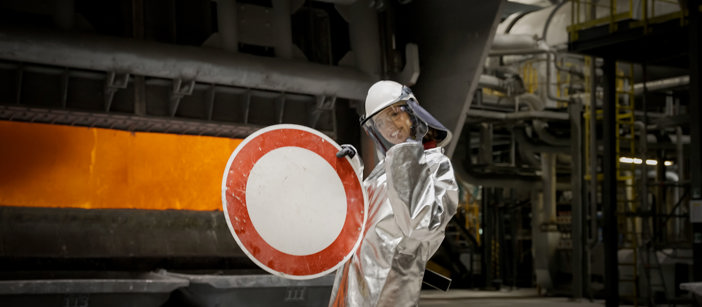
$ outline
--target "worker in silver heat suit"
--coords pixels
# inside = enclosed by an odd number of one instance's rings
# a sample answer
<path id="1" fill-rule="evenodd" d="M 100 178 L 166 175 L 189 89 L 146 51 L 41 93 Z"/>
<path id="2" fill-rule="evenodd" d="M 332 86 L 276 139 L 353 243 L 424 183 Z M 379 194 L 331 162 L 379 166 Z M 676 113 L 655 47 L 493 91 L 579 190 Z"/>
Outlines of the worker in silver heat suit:
<path id="1" fill-rule="evenodd" d="M 361 119 L 361 123 L 366 132 L 375 142 L 381 161 L 363 182 L 369 201 L 368 218 L 363 239 L 356 253 L 337 272 L 329 306 L 414 306 L 418 304 L 426 263 L 439 247 L 444 237 L 445 227 L 457 209 L 458 189 L 449 157 L 444 155 L 442 146 L 449 142 L 450 132 L 418 104 L 417 100 L 409 88 L 393 81 L 384 80 L 376 83 L 370 87 L 365 103 L 365 114 Z M 352 158 L 359 159 L 350 145 L 343 145 L 342 150 L 350 150 Z"/>

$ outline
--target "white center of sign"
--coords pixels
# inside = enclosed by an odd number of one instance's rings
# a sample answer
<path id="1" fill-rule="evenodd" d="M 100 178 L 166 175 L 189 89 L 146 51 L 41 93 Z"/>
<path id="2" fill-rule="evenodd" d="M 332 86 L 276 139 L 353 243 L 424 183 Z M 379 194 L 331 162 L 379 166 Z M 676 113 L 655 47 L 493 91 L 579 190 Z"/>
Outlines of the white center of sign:
<path id="1" fill-rule="evenodd" d="M 258 160 L 251 170 L 247 181 L 246 198 L 248 213 L 253 226 L 267 243 L 281 252 L 299 256 L 317 253 L 331 244 L 339 235 L 346 219 L 347 203 L 344 187 L 338 174 L 326 160 L 314 152 L 303 148 L 290 146 L 278 148 L 267 153 Z"/>

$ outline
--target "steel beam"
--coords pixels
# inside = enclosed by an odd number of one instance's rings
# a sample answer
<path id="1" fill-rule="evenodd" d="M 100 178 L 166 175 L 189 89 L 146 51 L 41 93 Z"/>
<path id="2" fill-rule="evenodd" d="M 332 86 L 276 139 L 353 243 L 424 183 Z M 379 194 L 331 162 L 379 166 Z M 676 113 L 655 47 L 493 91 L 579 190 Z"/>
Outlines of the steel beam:
<path id="1" fill-rule="evenodd" d="M 571 178 L 572 192 L 572 200 L 571 205 L 573 254 L 572 269 L 572 294 L 573 298 L 578 299 L 583 297 L 585 280 L 589 275 L 585 273 L 585 256 L 586 242 L 584 233 L 584 226 L 586 222 L 583 197 L 583 170 L 584 158 L 582 124 L 582 104 L 575 103 L 569 106 L 569 112 L 571 119 L 571 140 L 572 144 L 571 148 L 572 168 Z"/>
<path id="2" fill-rule="evenodd" d="M 616 107 L 615 103 L 616 87 L 615 81 L 616 75 L 616 61 L 612 58 L 605 58 L 603 68 L 604 85 L 603 118 L 603 146 L 604 150 L 603 161 L 603 185 L 602 189 L 604 257 L 604 284 L 607 307 L 619 306 L 619 288 L 618 255 L 617 205 L 616 138 Z"/>
<path id="3" fill-rule="evenodd" d="M 693 236 L 693 277 L 694 281 L 702 281 L 702 246 L 702 220 L 693 213 L 696 211 L 692 206 L 702 201 L 702 162 L 699 158 L 702 153 L 702 145 L 699 140 L 702 139 L 702 61 L 700 58 L 702 55 L 702 22 L 702 15 L 698 9 L 702 2 L 699 0 L 691 0 L 687 2 L 689 15 L 689 60 L 690 78 L 689 95 L 690 101 L 689 105 L 690 111 L 690 134 L 691 140 L 697 140 L 690 143 L 690 149 L 691 199 L 696 201 L 691 204 L 690 212 Z"/>

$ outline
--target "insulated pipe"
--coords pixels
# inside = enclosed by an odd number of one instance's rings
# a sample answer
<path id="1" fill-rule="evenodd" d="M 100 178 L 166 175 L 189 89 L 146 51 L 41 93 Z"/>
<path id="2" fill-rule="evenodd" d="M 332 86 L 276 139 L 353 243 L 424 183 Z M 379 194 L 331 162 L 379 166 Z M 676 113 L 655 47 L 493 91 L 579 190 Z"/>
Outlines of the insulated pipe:
<path id="1" fill-rule="evenodd" d="M 644 84 L 647 92 L 660 90 L 682 86 L 688 85 L 690 82 L 690 76 L 681 76 L 677 77 L 648 82 L 642 83 L 638 83 L 634 85 L 634 95 L 640 95 L 644 93 Z"/>
<path id="2" fill-rule="evenodd" d="M 368 89 L 376 79 L 370 75 L 353 69 L 243 54 L 224 52 L 220 50 L 185 46 L 181 46 L 119 38 L 48 31 L 0 28 L 0 59 L 49 65 L 113 72 L 170 79 L 193 80 L 197 82 L 239 87 L 315 95 L 334 96 L 348 99 L 363 100 Z"/>
<path id="3" fill-rule="evenodd" d="M 467 116 L 469 117 L 490 119 L 501 120 L 516 120 L 539 119 L 564 120 L 564 121 L 569 119 L 569 115 L 567 113 L 544 111 L 525 111 L 509 113 L 498 112 L 488 111 L 473 109 L 468 112 Z"/>
<path id="4" fill-rule="evenodd" d="M 551 224 L 556 222 L 556 155 L 552 153 L 542 153 L 541 156 L 542 171 L 543 187 L 543 218 L 544 218 L 543 222 Z"/>
<path id="5" fill-rule="evenodd" d="M 495 90 L 504 91 L 502 92 L 506 91 L 502 84 L 501 80 L 497 77 L 490 75 L 483 74 L 481 75 L 480 76 L 478 86 L 482 88 L 487 88 Z"/>
<path id="6" fill-rule="evenodd" d="M 546 89 L 545 91 L 547 95 L 547 98 L 556 101 L 569 103 L 571 101 L 569 99 L 556 97 L 551 92 L 551 65 L 552 63 L 551 59 L 551 55 L 553 55 L 553 63 L 557 62 L 558 58 L 558 56 L 556 52 L 551 52 L 547 53 L 547 58 L 546 79 Z M 557 64 L 553 65 L 558 68 Z"/>
<path id="7" fill-rule="evenodd" d="M 546 90 L 545 90 L 547 98 L 556 101 L 569 103 L 571 101 L 565 98 L 555 97 L 551 92 L 551 67 L 552 63 L 551 56 L 553 56 L 553 62 L 556 62 L 558 58 L 558 55 L 556 51 L 551 50 L 546 46 L 541 46 L 543 47 L 529 49 L 519 50 L 491 50 L 489 54 L 491 56 L 518 55 L 535 55 L 546 54 Z M 567 70 L 560 67 L 556 64 L 553 64 L 557 69 L 562 70 Z"/>
<path id="8" fill-rule="evenodd" d="M 491 48 L 491 55 L 493 51 L 523 50 L 529 50 L 538 48 L 538 41 L 535 35 L 523 34 L 495 34 Z"/>

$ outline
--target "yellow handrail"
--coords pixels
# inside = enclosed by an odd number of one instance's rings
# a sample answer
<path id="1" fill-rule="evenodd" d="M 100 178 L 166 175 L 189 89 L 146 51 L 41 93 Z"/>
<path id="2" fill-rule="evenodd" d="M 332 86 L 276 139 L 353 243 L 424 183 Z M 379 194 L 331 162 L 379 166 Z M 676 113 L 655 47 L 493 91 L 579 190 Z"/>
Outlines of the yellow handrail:
<path id="1" fill-rule="evenodd" d="M 650 24 L 680 18 L 682 24 L 684 24 L 684 13 L 682 9 L 672 13 L 656 16 L 656 3 L 679 4 L 675 1 L 669 0 L 641 0 L 640 11 L 640 18 L 638 18 L 634 6 L 634 0 L 628 0 L 628 8 L 623 8 L 620 12 L 616 0 L 593 2 L 595 1 L 571 0 L 571 24 L 566 28 L 570 35 L 570 41 L 578 40 L 578 31 L 589 28 L 608 24 L 610 32 L 617 31 L 617 25 L 621 22 L 627 20 L 632 20 L 628 23 L 629 28 L 636 27 L 643 27 L 644 33 L 648 33 Z M 607 16 L 597 16 L 597 11 L 593 12 L 590 10 L 597 10 L 597 8 L 607 9 Z"/>

